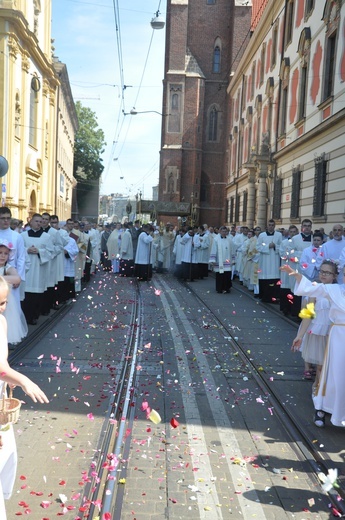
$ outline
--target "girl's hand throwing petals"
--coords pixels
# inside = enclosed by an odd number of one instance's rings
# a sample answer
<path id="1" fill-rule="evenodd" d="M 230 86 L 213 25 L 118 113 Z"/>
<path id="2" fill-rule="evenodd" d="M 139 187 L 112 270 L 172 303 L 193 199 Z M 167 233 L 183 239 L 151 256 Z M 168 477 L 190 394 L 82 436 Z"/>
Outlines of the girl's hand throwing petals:
<path id="1" fill-rule="evenodd" d="M 297 337 L 293 340 L 293 342 L 291 348 L 292 351 L 294 352 L 300 350 L 301 345 L 302 343 L 302 339 Z"/>

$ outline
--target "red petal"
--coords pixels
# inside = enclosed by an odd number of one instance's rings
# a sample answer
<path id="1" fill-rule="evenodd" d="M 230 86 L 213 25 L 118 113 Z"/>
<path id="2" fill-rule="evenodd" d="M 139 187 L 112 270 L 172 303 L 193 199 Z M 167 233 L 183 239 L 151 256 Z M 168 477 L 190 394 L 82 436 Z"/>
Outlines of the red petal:
<path id="1" fill-rule="evenodd" d="M 170 425 L 174 428 L 177 428 L 179 426 L 179 422 L 174 418 L 173 417 L 170 421 Z"/>

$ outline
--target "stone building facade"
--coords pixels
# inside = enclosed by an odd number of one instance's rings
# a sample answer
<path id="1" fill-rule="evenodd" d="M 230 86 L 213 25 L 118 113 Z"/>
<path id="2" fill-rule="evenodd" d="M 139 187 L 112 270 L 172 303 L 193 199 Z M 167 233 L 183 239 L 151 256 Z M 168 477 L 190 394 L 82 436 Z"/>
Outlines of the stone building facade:
<path id="1" fill-rule="evenodd" d="M 76 181 L 73 175 L 73 157 L 74 137 L 78 129 L 78 120 L 71 89 L 66 65 L 56 60 L 54 60 L 54 67 L 59 79 L 59 85 L 57 89 L 56 103 L 57 117 L 56 140 L 56 156 L 55 165 L 56 171 L 55 202 L 55 210 L 61 221 L 65 221 L 72 216 L 75 217 L 76 210 L 74 202 L 75 198 L 75 193 L 77 185 Z"/>
<path id="2" fill-rule="evenodd" d="M 65 187 L 73 181 L 73 155 L 72 146 L 76 126 L 72 100 L 66 98 L 66 105 L 61 100 L 64 95 L 60 89 L 60 72 L 54 66 L 52 55 L 51 32 L 51 1 L 0 0 L 0 154 L 6 157 L 10 166 L 6 176 L 2 178 L 3 203 L 10 207 L 13 215 L 24 220 L 33 213 L 47 211 L 51 213 L 63 211 L 64 215 L 70 214 L 71 208 L 66 197 L 64 206 L 59 203 L 61 178 L 56 159 L 63 156 L 67 156 L 65 163 L 66 182 Z M 58 130 L 69 134 L 66 138 L 57 136 Z M 62 128 L 60 124 L 61 118 L 69 122 Z M 56 110 L 59 98 L 59 116 Z M 62 116 L 61 107 L 67 110 Z"/>
<path id="3" fill-rule="evenodd" d="M 230 223 L 265 226 L 268 218 L 274 218 L 279 226 L 287 227 L 291 223 L 299 224 L 303 218 L 311 218 L 315 228 L 322 227 L 329 231 L 334 223 L 343 223 L 345 216 L 345 151 L 343 134 L 345 126 L 345 4 L 340 0 L 292 0 L 286 1 L 264 0 L 255 2 L 252 21 L 253 35 L 231 79 L 228 90 L 231 118 L 229 133 L 226 222 Z"/>

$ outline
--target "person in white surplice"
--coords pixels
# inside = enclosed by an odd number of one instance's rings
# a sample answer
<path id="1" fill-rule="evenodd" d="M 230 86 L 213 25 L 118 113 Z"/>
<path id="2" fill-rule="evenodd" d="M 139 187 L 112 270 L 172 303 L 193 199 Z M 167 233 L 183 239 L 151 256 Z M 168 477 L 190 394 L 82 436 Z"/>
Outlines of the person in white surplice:
<path id="1" fill-rule="evenodd" d="M 45 306 L 44 294 L 49 284 L 49 263 L 54 256 L 54 244 L 49 234 L 44 232 L 42 228 L 42 219 L 40 214 L 34 214 L 30 221 L 30 229 L 21 234 L 28 254 L 30 258 L 30 266 L 28 272 L 26 273 L 25 298 L 22 305 L 23 311 L 28 323 L 33 325 L 37 324 L 37 320 Z"/>
<path id="2" fill-rule="evenodd" d="M 296 284 L 294 292 L 298 295 L 319 298 L 327 298 L 330 303 L 329 318 L 331 323 L 325 355 L 320 378 L 320 384 L 313 397 L 315 412 L 315 417 L 314 421 L 317 426 L 325 426 L 325 413 L 331 414 L 331 423 L 336 426 L 345 427 L 345 380 L 344 376 L 345 356 L 345 285 L 312 282 L 289 266 L 284 265 L 281 270 L 296 278 Z M 343 271 L 343 282 L 345 282 L 345 275 Z"/>
<path id="3" fill-rule="evenodd" d="M 216 289 L 217 293 L 230 293 L 232 285 L 231 277 L 232 271 L 232 267 L 235 261 L 236 249 L 232 239 L 230 238 L 228 230 L 225 225 L 219 228 L 219 233 L 213 241 L 209 261 L 216 275 Z"/>
<path id="4" fill-rule="evenodd" d="M 35 402 L 48 403 L 48 399 L 44 392 L 31 380 L 23 374 L 12 369 L 8 364 L 7 323 L 5 317 L 2 315 L 6 308 L 9 286 L 2 276 L 0 279 L 0 398 L 2 398 L 6 391 L 4 383 L 8 383 L 11 387 L 20 386 L 26 394 Z M 17 451 L 13 428 L 11 423 L 0 425 L 0 516 L 1 520 L 6 520 L 6 514 L 4 500 L 11 497 L 16 474 L 17 462 Z"/>
<path id="5" fill-rule="evenodd" d="M 256 248 L 259 254 L 259 285 L 260 297 L 263 302 L 269 303 L 276 302 L 279 298 L 279 279 L 280 255 L 279 250 L 282 239 L 281 233 L 275 230 L 275 222 L 271 218 L 268 222 L 266 231 L 261 233 L 258 238 Z"/>

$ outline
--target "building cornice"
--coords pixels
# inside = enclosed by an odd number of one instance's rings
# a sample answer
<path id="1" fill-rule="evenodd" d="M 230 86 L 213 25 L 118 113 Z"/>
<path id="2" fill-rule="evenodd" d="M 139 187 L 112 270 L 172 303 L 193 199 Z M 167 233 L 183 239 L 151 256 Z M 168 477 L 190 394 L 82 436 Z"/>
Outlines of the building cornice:
<path id="1" fill-rule="evenodd" d="M 329 129 L 334 129 L 334 126 L 341 123 L 344 123 L 345 119 L 345 108 L 344 108 L 306 133 L 286 146 L 282 149 L 272 154 L 272 159 L 277 160 L 289 153 L 292 152 L 296 153 L 296 148 L 298 147 L 305 146 L 306 144 L 311 142 L 311 140 L 317 137 L 321 134 L 325 134 Z"/>
<path id="2" fill-rule="evenodd" d="M 233 75 L 230 79 L 228 90 L 229 94 L 233 88 L 237 88 L 238 83 L 242 81 L 242 74 L 245 74 L 251 66 L 253 60 L 258 51 L 258 41 L 263 42 L 273 24 L 281 13 L 284 4 L 283 0 L 279 1 L 275 0 L 270 0 L 265 7 L 265 11 L 253 33 L 247 45 L 244 53 L 235 70 Z"/>
<path id="3" fill-rule="evenodd" d="M 59 83 L 57 76 L 52 63 L 46 55 L 42 51 L 39 46 L 39 42 L 33 32 L 29 29 L 28 24 L 22 12 L 17 10 L 9 9 L 1 9 L 1 18 L 12 25 L 11 29 L 7 34 L 8 37 L 12 37 L 16 42 L 21 53 L 29 54 L 30 58 L 33 60 L 43 76 L 46 76 L 50 83 L 50 87 L 56 87 Z M 6 33 L 2 36 L 6 37 Z"/>

